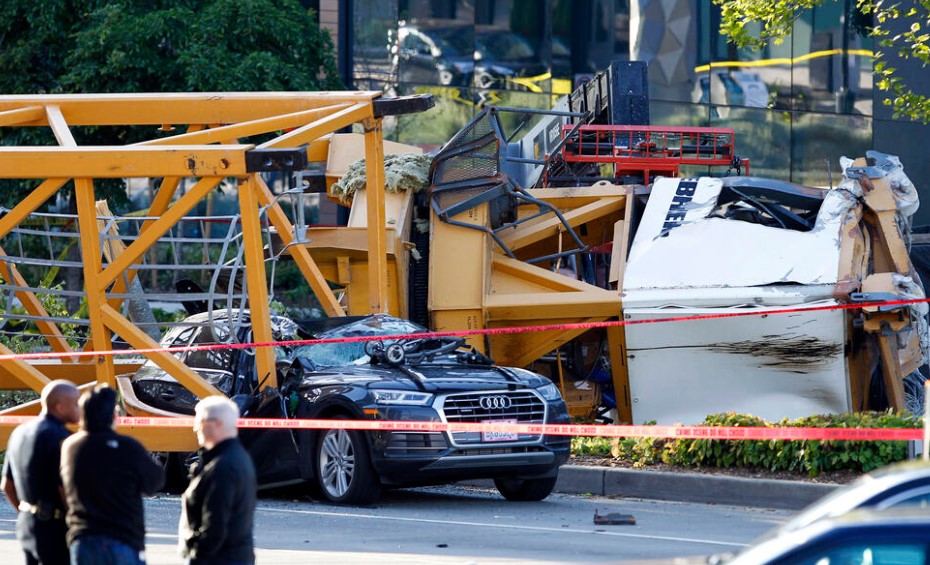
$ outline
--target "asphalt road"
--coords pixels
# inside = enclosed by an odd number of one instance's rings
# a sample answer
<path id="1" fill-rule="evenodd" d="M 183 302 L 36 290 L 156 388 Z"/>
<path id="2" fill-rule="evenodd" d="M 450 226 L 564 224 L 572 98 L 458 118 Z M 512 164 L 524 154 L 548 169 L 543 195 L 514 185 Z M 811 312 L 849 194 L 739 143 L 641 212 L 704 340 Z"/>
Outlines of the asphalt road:
<path id="1" fill-rule="evenodd" d="M 614 563 L 636 560 L 702 555 L 738 550 L 760 534 L 789 517 L 790 511 L 689 503 L 593 497 L 554 494 L 541 503 L 513 503 L 505 501 L 493 490 L 470 487 L 452 486 L 387 492 L 376 506 L 363 508 L 334 506 L 310 500 L 297 492 L 264 494 L 259 501 L 256 517 L 257 562 L 280 564 L 317 563 L 411 564 Z M 147 560 L 151 565 L 178 563 L 176 532 L 180 503 L 178 496 L 162 495 L 146 500 Z M 15 516 L 9 504 L 0 505 L 0 563 L 17 563 L 21 554 L 15 538 Z M 599 514 L 617 513 L 634 515 L 636 525 L 594 525 L 595 510 Z"/>

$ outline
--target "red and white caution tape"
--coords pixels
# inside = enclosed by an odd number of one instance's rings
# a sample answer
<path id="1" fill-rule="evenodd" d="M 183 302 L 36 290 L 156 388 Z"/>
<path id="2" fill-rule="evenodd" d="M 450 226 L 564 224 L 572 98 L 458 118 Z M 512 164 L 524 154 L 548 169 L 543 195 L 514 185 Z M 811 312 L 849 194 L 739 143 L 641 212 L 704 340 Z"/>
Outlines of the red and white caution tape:
<path id="1" fill-rule="evenodd" d="M 800 427 L 727 427 L 705 426 L 558 424 L 478 423 L 453 423 L 426 421 L 343 420 L 265 418 L 241 418 L 238 424 L 239 428 L 310 430 L 337 429 L 398 432 L 411 432 L 488 433 L 591 437 L 740 440 L 825 440 L 848 441 L 896 441 L 919 440 L 923 439 L 923 430 L 918 428 L 822 428 Z M 119 417 L 116 424 L 121 427 L 184 428 L 193 429 L 193 417 Z M 30 420 L 35 416 L 0 416 L 0 425 L 17 425 Z"/>
<path id="2" fill-rule="evenodd" d="M 897 306 L 906 306 L 921 303 L 930 302 L 930 298 L 909 299 L 773 309 L 757 310 L 748 309 L 744 311 L 636 320 L 620 320 L 509 327 L 372 336 L 360 336 L 333 338 L 263 342 L 216 344 L 180 347 L 63 352 L 24 353 L 0 355 L 0 361 L 91 357 L 124 356 L 136 356 L 157 353 L 175 354 L 185 352 L 231 349 L 251 349 L 267 347 L 292 347 L 315 344 L 402 340 L 407 339 L 516 334 L 520 333 L 554 331 L 581 330 L 647 324 L 666 323 L 757 316 L 764 316 L 808 312 L 857 309 Z"/>

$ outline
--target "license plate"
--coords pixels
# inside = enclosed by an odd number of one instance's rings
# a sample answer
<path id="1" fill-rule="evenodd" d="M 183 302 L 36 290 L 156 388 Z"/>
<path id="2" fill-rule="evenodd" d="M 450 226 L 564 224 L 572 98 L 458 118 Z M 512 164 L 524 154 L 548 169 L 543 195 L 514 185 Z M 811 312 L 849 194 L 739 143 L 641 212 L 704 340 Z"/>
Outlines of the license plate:
<path id="1" fill-rule="evenodd" d="M 519 438 L 517 433 L 510 432 L 490 431 L 482 432 L 482 442 L 495 442 L 518 441 Z M 515 424 L 518 422 L 514 419 L 507 419 L 505 420 L 485 420 L 481 423 L 496 424 Z"/>

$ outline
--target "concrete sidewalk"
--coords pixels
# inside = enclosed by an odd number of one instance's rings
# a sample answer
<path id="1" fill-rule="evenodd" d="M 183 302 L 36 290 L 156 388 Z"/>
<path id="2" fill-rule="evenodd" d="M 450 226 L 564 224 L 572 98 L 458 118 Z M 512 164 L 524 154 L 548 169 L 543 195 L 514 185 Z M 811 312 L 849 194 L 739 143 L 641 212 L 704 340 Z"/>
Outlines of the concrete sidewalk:
<path id="1" fill-rule="evenodd" d="M 620 468 L 567 465 L 561 468 L 555 492 L 637 498 L 796 510 L 800 509 L 834 490 L 838 485 L 785 480 L 732 477 L 698 473 L 650 471 Z"/>

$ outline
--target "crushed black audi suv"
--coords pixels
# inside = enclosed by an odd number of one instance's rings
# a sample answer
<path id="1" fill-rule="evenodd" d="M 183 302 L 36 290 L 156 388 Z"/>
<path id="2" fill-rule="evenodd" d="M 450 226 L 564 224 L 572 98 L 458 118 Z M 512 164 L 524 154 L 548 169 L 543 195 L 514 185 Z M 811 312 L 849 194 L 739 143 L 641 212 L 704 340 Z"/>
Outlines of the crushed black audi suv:
<path id="1" fill-rule="evenodd" d="M 272 316 L 272 330 L 276 341 L 391 336 L 385 340 L 311 343 L 275 347 L 279 386 L 262 388 L 263 376 L 256 374 L 253 350 L 232 348 L 175 353 L 181 360 L 237 402 L 244 417 L 486 423 L 567 423 L 570 419 L 558 388 L 549 379 L 524 369 L 498 366 L 490 358 L 465 345 L 465 338 L 406 335 L 427 333 L 427 329 L 406 320 L 382 314 L 365 317 L 332 318 L 298 324 L 283 316 Z M 540 500 L 552 493 L 560 467 L 569 457 L 571 437 L 534 434 L 489 432 L 310 430 L 244 429 L 239 436 L 253 457 L 262 487 L 312 480 L 325 498 L 338 503 L 362 505 L 374 502 L 383 488 L 440 484 L 466 479 L 491 478 L 504 498 L 523 501 Z M 160 345 L 172 347 L 252 341 L 248 311 L 220 310 L 192 315 L 166 333 Z M 198 398 L 153 363 L 147 363 L 132 377 L 133 388 L 139 400 L 154 407 L 180 414 L 192 414 Z"/>

